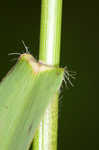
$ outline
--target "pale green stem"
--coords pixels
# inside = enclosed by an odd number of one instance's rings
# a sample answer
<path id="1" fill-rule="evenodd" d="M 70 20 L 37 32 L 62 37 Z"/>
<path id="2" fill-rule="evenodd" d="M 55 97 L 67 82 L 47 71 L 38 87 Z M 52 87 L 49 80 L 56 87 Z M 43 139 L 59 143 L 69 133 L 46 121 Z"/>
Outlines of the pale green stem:
<path id="1" fill-rule="evenodd" d="M 60 58 L 60 51 L 61 27 L 62 9 L 62 0 L 42 0 L 41 19 L 41 23 L 40 42 L 40 49 L 39 60 L 46 64 L 55 66 L 59 66 Z M 56 150 L 57 148 L 57 137 L 58 119 L 58 94 L 55 94 L 54 101 L 52 105 L 51 103 L 46 112 L 44 116 L 44 119 L 41 121 L 40 126 L 35 136 L 33 143 L 33 150 Z"/>

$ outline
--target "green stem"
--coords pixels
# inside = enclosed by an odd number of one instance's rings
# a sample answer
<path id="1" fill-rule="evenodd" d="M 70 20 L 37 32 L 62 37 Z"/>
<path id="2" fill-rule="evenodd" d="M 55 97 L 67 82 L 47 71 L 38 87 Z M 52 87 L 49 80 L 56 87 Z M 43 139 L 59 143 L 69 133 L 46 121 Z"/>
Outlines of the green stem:
<path id="1" fill-rule="evenodd" d="M 59 66 L 60 58 L 60 47 L 61 31 L 61 27 L 62 9 L 62 0 L 42 0 L 41 19 L 41 24 L 40 43 L 40 49 L 39 60 L 46 64 L 55 66 Z M 58 94 L 56 94 L 54 98 L 55 99 L 53 104 L 50 104 L 50 105 L 46 111 L 44 118 L 40 124 L 40 126 L 35 136 L 33 143 L 33 150 L 56 150 L 57 148 L 57 136 L 58 118 Z"/>

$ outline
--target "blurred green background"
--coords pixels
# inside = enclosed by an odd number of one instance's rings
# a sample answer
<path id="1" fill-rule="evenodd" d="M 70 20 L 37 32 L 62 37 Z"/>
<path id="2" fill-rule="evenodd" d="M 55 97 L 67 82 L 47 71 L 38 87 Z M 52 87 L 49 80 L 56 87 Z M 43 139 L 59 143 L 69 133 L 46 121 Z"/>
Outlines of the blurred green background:
<path id="1" fill-rule="evenodd" d="M 74 81 L 75 87 L 68 90 L 64 87 L 61 94 L 64 97 L 58 102 L 60 103 L 59 110 L 59 129 L 58 146 L 58 150 L 91 150 L 99 150 L 99 96 L 98 92 L 99 82 L 98 76 L 99 77 L 99 31 L 99 7 L 98 2 L 94 1 L 92 2 L 88 0 L 80 1 L 74 0 L 69 1 L 63 0 L 63 12 L 62 29 L 61 52 L 61 62 L 60 66 L 67 66 L 71 69 L 77 71 L 78 75 L 76 81 Z M 0 81 L 9 70 L 16 62 L 18 56 L 8 56 L 9 53 L 18 52 L 22 53 L 26 51 L 25 50 L 21 42 L 22 38 L 25 41 L 26 45 L 30 48 L 30 52 L 38 59 L 39 42 L 40 22 L 41 0 L 31 1 L 22 1 L 10 0 L 5 2 L 1 0 L 0 3 Z"/>

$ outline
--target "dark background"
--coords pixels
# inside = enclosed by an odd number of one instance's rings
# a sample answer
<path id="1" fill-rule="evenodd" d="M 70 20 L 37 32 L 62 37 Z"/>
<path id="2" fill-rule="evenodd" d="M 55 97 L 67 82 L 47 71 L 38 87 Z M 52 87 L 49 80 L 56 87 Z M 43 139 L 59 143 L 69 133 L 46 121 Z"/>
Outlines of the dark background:
<path id="1" fill-rule="evenodd" d="M 99 78 L 99 61 L 98 63 L 99 57 L 99 7 L 98 2 L 94 1 L 93 2 L 89 1 L 82 1 L 72 0 L 68 2 L 64 0 L 63 5 L 62 35 L 61 46 L 61 66 L 63 67 L 67 65 L 70 69 L 78 71 L 78 73 L 76 81 L 74 81 L 75 87 L 68 90 L 65 87 L 62 91 L 63 98 L 60 102 L 59 115 L 59 131 L 58 150 L 91 150 L 89 149 L 95 150 L 99 150 L 99 98 L 98 94 Z M 21 42 L 22 38 L 30 48 L 30 52 L 38 59 L 39 39 L 40 26 L 40 22 L 41 0 L 32 1 L 28 1 L 26 2 L 22 0 L 20 1 L 10 0 L 5 2 L 0 1 L 0 58 L 0 80 L 6 74 L 11 67 L 15 64 L 16 60 L 12 58 L 17 59 L 18 56 L 8 56 L 8 53 L 15 52 L 21 52 L 19 53 L 25 52 L 24 48 Z"/>

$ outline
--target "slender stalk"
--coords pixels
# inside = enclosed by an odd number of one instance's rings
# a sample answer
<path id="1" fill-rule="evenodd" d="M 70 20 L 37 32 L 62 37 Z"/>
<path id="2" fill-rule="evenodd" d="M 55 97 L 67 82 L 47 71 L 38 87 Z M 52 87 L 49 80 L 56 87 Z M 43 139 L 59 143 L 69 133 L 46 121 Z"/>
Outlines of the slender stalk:
<path id="1" fill-rule="evenodd" d="M 60 58 L 60 47 L 61 31 L 61 27 L 62 9 L 62 0 L 42 0 L 41 19 L 41 24 L 40 43 L 40 49 L 39 60 L 47 64 L 55 66 L 59 66 Z M 46 111 L 45 116 L 44 114 L 44 119 L 41 121 L 40 126 L 35 136 L 33 144 L 33 150 L 56 150 L 57 148 L 57 137 L 58 119 L 58 92 L 57 92 L 54 98 L 55 99 L 53 104 L 50 104 L 50 105 Z"/>

